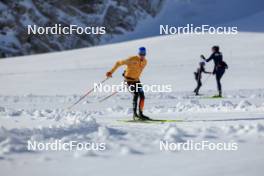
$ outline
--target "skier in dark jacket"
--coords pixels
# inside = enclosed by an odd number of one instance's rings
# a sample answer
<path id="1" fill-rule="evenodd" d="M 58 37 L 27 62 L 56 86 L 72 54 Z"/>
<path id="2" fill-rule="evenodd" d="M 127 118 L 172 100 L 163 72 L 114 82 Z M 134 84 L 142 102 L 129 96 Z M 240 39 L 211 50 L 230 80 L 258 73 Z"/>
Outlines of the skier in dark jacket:
<path id="1" fill-rule="evenodd" d="M 204 65 L 205 67 L 205 62 L 200 62 L 199 65 L 199 67 L 196 72 L 194 72 L 196 83 L 197 81 L 197 86 L 194 91 L 195 95 L 199 95 L 199 89 L 201 88 L 202 84 L 201 80 L 202 78 L 202 73 L 211 74 L 211 72 L 208 72 L 206 71 Z"/>
<path id="2" fill-rule="evenodd" d="M 220 53 L 219 49 L 220 51 L 219 46 L 213 46 L 212 48 L 212 52 L 213 52 L 209 58 L 207 59 L 202 55 L 201 54 L 201 58 L 207 62 L 210 62 L 212 59 L 214 62 L 214 67 L 213 74 L 217 75 L 216 76 L 217 87 L 218 89 L 219 95 L 218 93 L 217 97 L 222 97 L 222 88 L 221 83 L 220 81 L 225 72 L 226 71 L 224 70 L 228 68 L 227 64 L 223 61 L 223 57 L 221 51 Z"/>

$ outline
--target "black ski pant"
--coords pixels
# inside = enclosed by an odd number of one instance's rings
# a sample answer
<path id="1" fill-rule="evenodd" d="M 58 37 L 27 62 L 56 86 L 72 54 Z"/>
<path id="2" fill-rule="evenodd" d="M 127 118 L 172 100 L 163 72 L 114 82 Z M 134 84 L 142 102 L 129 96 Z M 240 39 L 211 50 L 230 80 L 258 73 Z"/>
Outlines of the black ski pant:
<path id="1" fill-rule="evenodd" d="M 225 69 L 224 68 L 220 68 L 215 71 L 217 86 L 217 88 L 220 95 L 222 94 L 222 90 L 221 79 L 225 72 Z"/>
<path id="2" fill-rule="evenodd" d="M 133 111 L 135 115 L 137 111 L 137 107 L 139 107 L 139 112 L 141 113 L 143 112 L 145 97 L 142 85 L 140 81 L 128 81 L 127 84 L 128 87 L 130 92 L 133 94 Z M 138 103 L 138 98 L 140 98 L 139 102 L 139 106 Z"/>

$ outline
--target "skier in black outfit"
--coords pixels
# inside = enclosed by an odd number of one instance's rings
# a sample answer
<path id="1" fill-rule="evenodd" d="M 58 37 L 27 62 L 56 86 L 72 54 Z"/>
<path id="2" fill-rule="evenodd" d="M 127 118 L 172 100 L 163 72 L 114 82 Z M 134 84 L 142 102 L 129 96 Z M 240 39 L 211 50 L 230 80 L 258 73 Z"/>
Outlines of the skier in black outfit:
<path id="1" fill-rule="evenodd" d="M 221 83 L 220 81 L 225 72 L 226 71 L 224 70 L 228 68 L 227 64 L 223 61 L 223 57 L 221 51 L 220 53 L 219 49 L 220 51 L 219 46 L 213 46 L 212 48 L 212 52 L 213 52 L 209 58 L 207 59 L 202 55 L 201 54 L 201 58 L 207 62 L 211 62 L 209 61 L 213 60 L 215 65 L 214 66 L 213 74 L 217 75 L 216 76 L 217 87 L 218 89 L 219 94 L 216 96 L 214 97 L 222 97 L 222 88 Z"/>
<path id="2" fill-rule="evenodd" d="M 202 78 L 202 73 L 211 74 L 212 74 L 211 72 L 207 72 L 204 67 L 205 66 L 205 62 L 200 62 L 199 65 L 199 69 L 198 67 L 197 72 L 194 72 L 196 83 L 197 81 L 197 86 L 194 91 L 195 95 L 199 95 L 199 89 L 201 88 L 202 84 L 201 80 Z"/>

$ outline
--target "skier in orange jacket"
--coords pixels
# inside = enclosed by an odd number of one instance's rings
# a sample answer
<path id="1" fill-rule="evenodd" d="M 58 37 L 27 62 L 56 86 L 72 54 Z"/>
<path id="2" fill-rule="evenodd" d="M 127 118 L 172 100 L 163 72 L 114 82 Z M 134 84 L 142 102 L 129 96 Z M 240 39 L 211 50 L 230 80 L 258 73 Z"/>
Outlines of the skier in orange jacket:
<path id="1" fill-rule="evenodd" d="M 125 65 L 126 67 L 125 71 L 123 75 L 127 84 L 128 88 L 131 92 L 133 95 L 133 119 L 136 120 L 151 120 L 151 119 L 143 114 L 144 103 L 145 99 L 144 93 L 142 85 L 140 81 L 140 76 L 142 72 L 147 64 L 146 55 L 146 48 L 144 47 L 140 47 L 139 50 L 138 56 L 133 56 L 127 59 L 123 60 L 117 61 L 113 68 L 109 71 L 106 74 L 107 77 L 112 77 L 112 74 L 121 66 Z M 139 109 L 139 113 L 137 113 L 137 106 Z M 138 97 L 139 99 L 139 107 L 138 104 Z"/>

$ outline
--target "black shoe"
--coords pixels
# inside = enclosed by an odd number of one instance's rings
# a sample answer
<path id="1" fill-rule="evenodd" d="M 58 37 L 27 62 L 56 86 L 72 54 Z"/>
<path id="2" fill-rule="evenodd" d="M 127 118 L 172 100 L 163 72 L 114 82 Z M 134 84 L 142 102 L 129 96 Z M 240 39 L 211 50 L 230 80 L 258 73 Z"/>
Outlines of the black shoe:
<path id="1" fill-rule="evenodd" d="M 143 112 L 139 112 L 139 116 L 140 120 L 152 120 L 152 119 L 144 115 Z"/>

